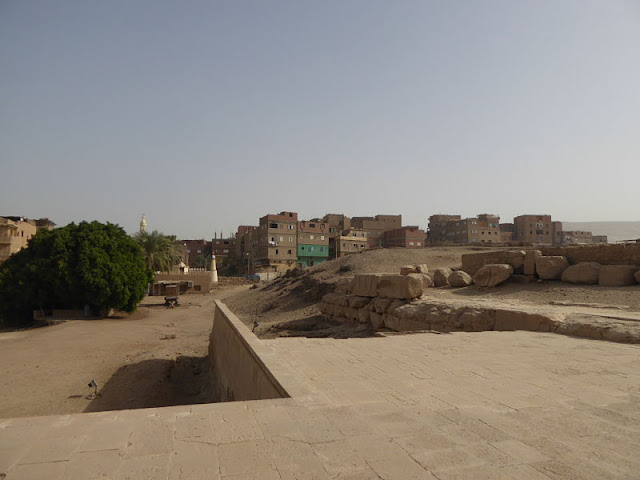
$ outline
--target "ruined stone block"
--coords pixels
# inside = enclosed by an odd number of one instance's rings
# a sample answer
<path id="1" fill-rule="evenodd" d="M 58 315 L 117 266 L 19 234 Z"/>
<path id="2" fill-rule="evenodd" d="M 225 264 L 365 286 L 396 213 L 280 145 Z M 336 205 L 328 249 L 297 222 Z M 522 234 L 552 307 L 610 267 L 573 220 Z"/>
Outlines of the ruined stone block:
<path id="1" fill-rule="evenodd" d="M 534 275 L 536 272 L 536 259 L 542 255 L 542 252 L 539 250 L 527 250 L 525 254 L 524 265 L 524 275 Z"/>
<path id="2" fill-rule="evenodd" d="M 453 287 L 457 288 L 469 286 L 473 283 L 472 277 L 464 271 L 457 271 L 451 273 L 448 278 L 449 284 Z"/>
<path id="3" fill-rule="evenodd" d="M 473 277 L 473 281 L 477 286 L 488 287 L 494 287 L 507 280 L 514 272 L 513 266 L 506 264 L 489 264 L 491 265 L 486 265 L 479 269 Z"/>
<path id="4" fill-rule="evenodd" d="M 623 286 L 632 285 L 636 283 L 635 275 L 639 270 L 638 266 L 624 265 L 603 265 L 600 270 L 598 283 L 602 286 Z"/>
<path id="5" fill-rule="evenodd" d="M 451 268 L 439 268 L 435 270 L 434 277 L 434 283 L 435 287 L 440 287 L 445 286 L 449 284 L 449 280 L 448 279 L 452 272 Z"/>
<path id="6" fill-rule="evenodd" d="M 540 256 L 536 258 L 536 272 L 539 277 L 544 280 L 548 280 L 559 279 L 564 271 L 569 267 L 569 263 L 566 257 L 562 256 Z"/>
<path id="7" fill-rule="evenodd" d="M 601 264 L 594 262 L 581 262 L 576 265 L 570 266 L 562 273 L 561 277 L 562 281 L 575 284 L 597 284 L 601 267 Z"/>

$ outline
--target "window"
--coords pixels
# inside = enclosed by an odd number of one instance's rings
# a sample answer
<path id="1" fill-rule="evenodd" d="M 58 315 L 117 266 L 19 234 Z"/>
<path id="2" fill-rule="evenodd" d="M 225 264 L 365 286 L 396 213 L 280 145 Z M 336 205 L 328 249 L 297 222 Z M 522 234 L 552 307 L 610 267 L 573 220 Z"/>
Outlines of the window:
<path id="1" fill-rule="evenodd" d="M 414 244 L 414 242 L 412 241 L 408 243 L 410 244 L 408 245 L 413 246 Z"/>
<path id="2" fill-rule="evenodd" d="M 199 249 L 198 248 L 197 253 L 201 253 L 201 250 Z"/>
<path id="3" fill-rule="evenodd" d="M 293 230 L 293 225 L 289 224 L 291 225 L 288 225 L 288 229 Z"/>
<path id="4" fill-rule="evenodd" d="M 271 242 L 275 242 L 275 237 L 272 236 L 270 239 Z"/>
<path id="5" fill-rule="evenodd" d="M 325 238 L 323 235 L 319 238 L 322 240 L 326 239 Z"/>
<path id="6" fill-rule="evenodd" d="M 361 248 L 365 248 L 365 245 L 363 244 L 361 244 Z"/>
<path id="7" fill-rule="evenodd" d="M 280 239 L 281 243 L 284 239 L 282 236 L 278 238 Z"/>
<path id="8" fill-rule="evenodd" d="M 314 223 L 310 223 L 309 226 L 311 228 L 315 228 L 315 224 Z"/>
<path id="9" fill-rule="evenodd" d="M 329 229 L 330 234 L 331 233 L 335 233 L 335 228 L 331 227 Z"/>
<path id="10" fill-rule="evenodd" d="M 191 253 L 191 250 L 187 249 L 187 253 Z"/>
<path id="11" fill-rule="evenodd" d="M 276 223 L 270 223 L 269 228 L 273 228 L 276 229 L 278 228 L 278 224 Z"/>
<path id="12" fill-rule="evenodd" d="M 224 249 L 223 252 L 224 253 L 229 253 L 229 250 L 228 249 Z"/>
<path id="13" fill-rule="evenodd" d="M 314 239 L 314 235 L 310 235 L 309 239 L 310 238 L 312 241 Z"/>
<path id="14" fill-rule="evenodd" d="M 292 250 L 288 250 L 288 254 L 292 254 Z"/>
<path id="15" fill-rule="evenodd" d="M 314 246 L 310 246 L 309 250 L 312 251 L 314 251 Z"/>
<path id="16" fill-rule="evenodd" d="M 479 232 L 476 230 L 472 230 L 471 232 L 472 234 L 476 234 Z"/>
<path id="17" fill-rule="evenodd" d="M 277 255 L 279 254 L 279 250 L 277 248 L 275 251 L 276 256 Z"/>
<path id="18" fill-rule="evenodd" d="M 288 241 L 291 242 L 293 242 L 293 237 L 288 237 Z"/>
<path id="19" fill-rule="evenodd" d="M 485 231 L 482 231 L 481 234 L 484 235 L 485 233 Z"/>
<path id="20" fill-rule="evenodd" d="M 421 246 L 421 242 L 416 242 L 417 246 Z"/>
<path id="21" fill-rule="evenodd" d="M 305 249 L 305 247 L 303 246 L 301 246 L 301 250 L 304 251 Z"/>

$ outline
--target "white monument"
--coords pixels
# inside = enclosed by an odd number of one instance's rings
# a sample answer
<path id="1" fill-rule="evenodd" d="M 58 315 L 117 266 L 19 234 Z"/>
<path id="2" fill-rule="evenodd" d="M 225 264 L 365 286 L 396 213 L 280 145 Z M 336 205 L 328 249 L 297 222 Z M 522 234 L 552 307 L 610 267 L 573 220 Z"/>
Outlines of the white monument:
<path id="1" fill-rule="evenodd" d="M 140 233 L 146 233 L 146 231 L 147 225 L 145 216 L 143 213 L 140 223 Z"/>
<path id="2" fill-rule="evenodd" d="M 214 283 L 218 283 L 218 276 L 217 272 L 216 259 L 214 254 L 212 254 L 211 261 L 211 282 Z"/>

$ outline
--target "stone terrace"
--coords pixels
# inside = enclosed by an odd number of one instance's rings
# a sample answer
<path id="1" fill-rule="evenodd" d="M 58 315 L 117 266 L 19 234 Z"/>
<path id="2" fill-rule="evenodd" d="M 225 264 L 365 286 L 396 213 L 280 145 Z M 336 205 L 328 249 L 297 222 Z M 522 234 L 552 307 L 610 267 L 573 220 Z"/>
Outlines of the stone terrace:
<path id="1" fill-rule="evenodd" d="M 534 332 L 480 332 L 443 334 L 424 333 L 349 340 L 289 338 L 258 342 L 272 353 L 266 363 L 292 397 L 283 399 L 0 420 L 0 470 L 8 479 L 87 479 L 102 476 L 112 479 L 440 479 L 637 479 L 640 466 L 640 347 Z"/>

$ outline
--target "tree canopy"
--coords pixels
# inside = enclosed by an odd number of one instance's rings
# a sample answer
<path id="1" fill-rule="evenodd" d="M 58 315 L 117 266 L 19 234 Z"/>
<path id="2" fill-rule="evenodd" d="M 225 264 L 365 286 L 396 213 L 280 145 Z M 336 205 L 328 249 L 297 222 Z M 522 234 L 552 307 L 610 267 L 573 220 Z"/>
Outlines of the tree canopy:
<path id="1" fill-rule="evenodd" d="M 140 247 L 121 227 L 109 223 L 105 224 L 94 221 L 70 225 L 50 231 L 44 230 L 37 233 L 29 242 L 28 247 L 14 254 L 0 265 L 0 320 L 11 323 L 23 323 L 32 319 L 32 310 L 59 308 L 81 308 L 87 304 L 94 310 L 113 308 L 130 312 L 134 310 L 142 299 L 152 275 L 147 267 Z"/>
<path id="2" fill-rule="evenodd" d="M 155 230 L 150 233 L 144 232 L 139 232 L 134 235 L 134 239 L 142 249 L 146 264 L 149 269 L 155 272 L 169 272 L 173 266 L 180 262 L 180 256 L 178 253 L 179 244 L 175 236 L 163 234 Z"/>

